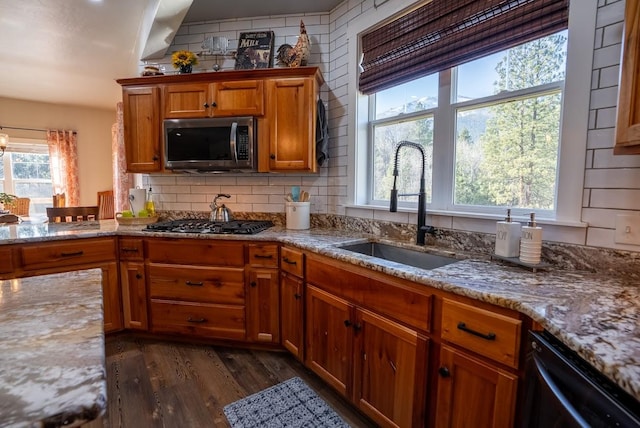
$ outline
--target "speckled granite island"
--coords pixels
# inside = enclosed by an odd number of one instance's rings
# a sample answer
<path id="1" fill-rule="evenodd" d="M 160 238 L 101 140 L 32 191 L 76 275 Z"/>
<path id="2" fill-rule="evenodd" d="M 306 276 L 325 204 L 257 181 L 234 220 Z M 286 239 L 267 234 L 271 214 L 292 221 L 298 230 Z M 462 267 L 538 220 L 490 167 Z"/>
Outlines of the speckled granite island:
<path id="1" fill-rule="evenodd" d="M 140 227 L 123 227 L 111 220 L 92 224 L 63 227 L 45 224 L 0 227 L 0 244 L 9 244 L 115 235 L 147 237 L 244 240 L 277 242 L 333 258 L 379 272 L 521 312 L 542 326 L 635 398 L 640 400 L 640 258 L 637 252 L 624 255 L 615 267 L 597 272 L 574 270 L 552 269 L 535 272 L 490 260 L 488 256 L 473 254 L 452 254 L 465 260 L 432 270 L 424 270 L 343 250 L 339 246 L 368 239 L 379 240 L 377 236 L 369 235 L 352 230 L 336 229 L 329 227 L 313 227 L 309 230 L 293 231 L 277 226 L 255 235 L 210 235 L 142 232 Z M 585 252 L 577 254 L 581 258 L 602 257 L 596 250 L 589 255 Z M 437 247 L 425 246 L 417 250 L 438 251 Z"/>
<path id="2" fill-rule="evenodd" d="M 97 269 L 0 281 L 0 427 L 78 426 L 103 414 L 106 407 L 106 383 L 101 282 L 101 272 Z"/>

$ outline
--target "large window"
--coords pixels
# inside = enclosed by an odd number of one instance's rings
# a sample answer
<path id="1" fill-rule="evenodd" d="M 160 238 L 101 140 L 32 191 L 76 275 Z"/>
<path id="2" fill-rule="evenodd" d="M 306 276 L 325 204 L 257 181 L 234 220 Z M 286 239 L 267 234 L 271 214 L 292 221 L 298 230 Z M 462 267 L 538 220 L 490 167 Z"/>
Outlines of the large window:
<path id="1" fill-rule="evenodd" d="M 2 158 L 0 158 L 0 188 L 3 192 L 30 198 L 30 214 L 45 214 L 47 206 L 51 206 L 51 201 L 53 190 L 50 169 L 48 149 L 46 144 L 22 144 L 12 142 Z"/>
<path id="2" fill-rule="evenodd" d="M 431 203 L 434 190 L 441 195 L 434 208 L 461 211 L 501 213 L 508 207 L 552 215 L 556 207 L 561 111 L 566 64 L 567 30 L 444 71 L 369 95 L 369 156 L 373 167 L 368 180 L 369 204 L 387 205 L 393 181 L 394 148 L 402 139 L 422 144 L 427 155 L 426 166 L 427 201 Z M 417 193 L 421 164 L 418 151 L 402 150 L 399 159 L 398 191 L 402 193 Z M 401 206 L 414 207 L 418 198 L 408 197 L 401 199 Z M 441 170 L 450 172 L 433 176 L 434 165 Z"/>

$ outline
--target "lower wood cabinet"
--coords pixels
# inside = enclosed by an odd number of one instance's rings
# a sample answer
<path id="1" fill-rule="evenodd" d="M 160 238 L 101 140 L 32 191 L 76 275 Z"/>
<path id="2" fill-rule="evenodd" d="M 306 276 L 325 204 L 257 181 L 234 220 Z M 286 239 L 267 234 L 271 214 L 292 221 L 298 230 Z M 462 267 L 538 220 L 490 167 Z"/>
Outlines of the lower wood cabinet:
<path id="1" fill-rule="evenodd" d="M 302 361 L 304 357 L 303 330 L 304 328 L 304 284 L 302 279 L 288 273 L 282 271 L 280 281 L 280 323 L 281 343 L 288 351 L 298 359 Z"/>
<path id="2" fill-rule="evenodd" d="M 440 366 L 438 370 L 437 392 L 438 396 L 435 427 L 512 427 L 514 423 L 518 377 L 515 375 L 446 345 L 442 345 L 440 356 Z"/>
<path id="3" fill-rule="evenodd" d="M 279 281 L 278 283 L 279 274 L 277 269 L 257 268 L 251 268 L 248 272 L 247 305 L 247 339 L 251 341 L 276 343 L 280 343 L 280 332 Z"/>
<path id="4" fill-rule="evenodd" d="M 422 426 L 424 422 L 424 412 L 427 359 L 427 340 L 416 331 L 364 309 L 355 306 L 347 301 L 310 285 L 306 289 L 306 320 L 307 330 L 306 363 L 313 371 L 348 398 L 362 411 L 381 426 L 398 427 Z"/>
<path id="5" fill-rule="evenodd" d="M 141 330 L 145 331 L 148 330 L 148 311 L 146 287 L 146 280 L 144 263 L 138 262 L 125 261 L 120 263 L 120 281 L 122 292 L 124 327 L 130 329 Z"/>
<path id="6" fill-rule="evenodd" d="M 101 264 L 97 266 L 102 269 L 102 282 L 104 317 L 104 329 L 106 333 L 122 330 L 123 326 L 122 316 L 121 297 L 118 276 L 118 264 L 114 260 L 113 262 Z"/>

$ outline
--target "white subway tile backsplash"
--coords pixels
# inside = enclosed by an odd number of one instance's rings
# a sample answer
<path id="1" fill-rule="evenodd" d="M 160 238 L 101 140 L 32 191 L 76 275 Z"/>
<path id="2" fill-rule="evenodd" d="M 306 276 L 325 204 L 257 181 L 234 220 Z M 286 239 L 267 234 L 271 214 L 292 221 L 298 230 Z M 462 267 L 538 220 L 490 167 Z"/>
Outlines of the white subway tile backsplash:
<path id="1" fill-rule="evenodd" d="M 617 107 L 612 107 L 608 108 L 603 108 L 598 110 L 597 115 L 596 128 L 611 128 L 615 127 L 616 123 Z"/>
<path id="2" fill-rule="evenodd" d="M 615 44 L 594 51 L 594 68 L 602 68 L 621 64 L 620 63 L 621 44 Z"/>
<path id="3" fill-rule="evenodd" d="M 595 208 L 604 208 L 640 211 L 640 189 L 592 189 L 591 194 L 590 207 Z"/>
<path id="4" fill-rule="evenodd" d="M 600 69 L 599 88 L 613 87 L 613 86 L 617 87 L 618 83 L 620 70 L 618 64 L 613 66 L 607 67 Z"/>
<path id="5" fill-rule="evenodd" d="M 620 43 L 622 39 L 623 29 L 623 22 L 617 22 L 604 28 L 604 32 L 602 41 L 602 45 L 605 46 L 614 45 L 612 44 Z"/>
<path id="6" fill-rule="evenodd" d="M 591 99 L 590 108 L 595 109 L 614 107 L 617 105 L 618 92 L 617 87 L 608 87 L 610 88 L 598 89 L 591 91 Z"/>
<path id="7" fill-rule="evenodd" d="M 612 148 L 614 144 L 615 138 L 614 139 L 615 130 L 611 128 L 601 129 L 589 130 L 587 134 L 587 149 L 595 149 Z"/>
<path id="8" fill-rule="evenodd" d="M 640 168 L 640 156 L 615 156 L 612 149 L 594 150 L 594 157 L 593 168 Z"/>
<path id="9" fill-rule="evenodd" d="M 636 168 L 624 168 L 620 169 L 588 169 L 585 174 L 585 187 L 590 188 L 621 189 L 633 189 L 638 187 L 638 183 L 640 183 L 640 169 Z"/>

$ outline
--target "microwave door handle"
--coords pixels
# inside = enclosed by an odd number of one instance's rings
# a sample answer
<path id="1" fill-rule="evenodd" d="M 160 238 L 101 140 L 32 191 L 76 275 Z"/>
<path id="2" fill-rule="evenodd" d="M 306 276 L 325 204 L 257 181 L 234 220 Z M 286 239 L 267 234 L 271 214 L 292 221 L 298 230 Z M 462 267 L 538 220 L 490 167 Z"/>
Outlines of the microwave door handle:
<path id="1" fill-rule="evenodd" d="M 237 166 L 238 163 L 237 152 L 236 140 L 237 130 L 237 122 L 233 122 L 231 126 L 230 141 L 230 146 L 233 160 Z"/>

